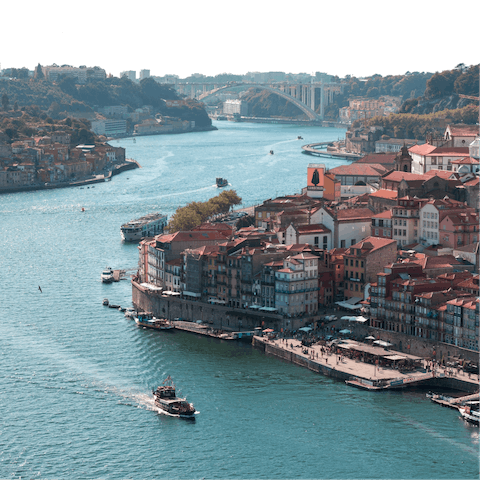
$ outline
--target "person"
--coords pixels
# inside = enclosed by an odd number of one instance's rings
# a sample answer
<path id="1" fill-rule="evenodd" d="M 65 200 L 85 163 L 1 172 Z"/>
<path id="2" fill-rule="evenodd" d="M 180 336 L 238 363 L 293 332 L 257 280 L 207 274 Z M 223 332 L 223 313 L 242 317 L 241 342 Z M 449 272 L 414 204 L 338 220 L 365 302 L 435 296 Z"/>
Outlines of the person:
<path id="1" fill-rule="evenodd" d="M 38 290 L 42 293 L 43 293 L 41 288 L 42 287 L 38 286 Z"/>

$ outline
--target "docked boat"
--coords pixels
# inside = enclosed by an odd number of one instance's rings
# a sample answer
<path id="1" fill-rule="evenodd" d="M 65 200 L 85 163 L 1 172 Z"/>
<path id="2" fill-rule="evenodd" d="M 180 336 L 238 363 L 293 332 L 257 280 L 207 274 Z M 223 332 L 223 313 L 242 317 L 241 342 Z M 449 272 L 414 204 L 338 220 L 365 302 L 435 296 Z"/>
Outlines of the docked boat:
<path id="1" fill-rule="evenodd" d="M 124 312 L 124 316 L 131 319 L 135 319 L 133 318 L 136 316 L 136 312 L 134 308 L 132 307 L 127 307 Z"/>
<path id="2" fill-rule="evenodd" d="M 216 179 L 216 185 L 218 188 L 222 188 L 228 185 L 228 180 L 224 178 L 218 177 Z"/>
<path id="3" fill-rule="evenodd" d="M 139 312 L 137 316 L 134 316 L 135 321 L 138 326 L 159 330 L 170 330 L 174 329 L 174 325 L 166 319 L 161 319 L 154 317 L 151 312 Z"/>
<path id="4" fill-rule="evenodd" d="M 272 155 L 274 154 L 274 151 L 272 150 L 270 150 L 269 154 Z"/>
<path id="5" fill-rule="evenodd" d="M 112 283 L 114 279 L 114 276 L 113 271 L 110 267 L 106 267 L 102 272 L 101 275 L 101 279 L 103 283 Z"/>
<path id="6" fill-rule="evenodd" d="M 470 423 L 474 425 L 479 426 L 480 420 L 479 401 L 471 401 L 462 406 L 458 408 L 461 415 L 463 419 Z"/>
<path id="7" fill-rule="evenodd" d="M 106 298 L 104 298 L 102 302 L 102 303 L 104 306 L 108 306 L 109 304 L 109 300 Z"/>
<path id="8" fill-rule="evenodd" d="M 153 213 L 127 223 L 126 223 L 121 226 L 121 233 L 124 240 L 128 242 L 140 241 L 143 238 L 162 234 L 167 223 L 167 216 L 159 213 Z"/>
<path id="9" fill-rule="evenodd" d="M 195 419 L 195 409 L 192 403 L 187 402 L 186 398 L 181 398 L 176 396 L 176 389 L 170 376 L 168 376 L 157 389 L 152 391 L 154 398 L 155 406 L 160 409 L 164 413 L 168 415 L 182 418 Z"/>
<path id="10" fill-rule="evenodd" d="M 297 136 L 298 141 L 299 140 L 303 140 L 303 137 L 301 136 Z"/>

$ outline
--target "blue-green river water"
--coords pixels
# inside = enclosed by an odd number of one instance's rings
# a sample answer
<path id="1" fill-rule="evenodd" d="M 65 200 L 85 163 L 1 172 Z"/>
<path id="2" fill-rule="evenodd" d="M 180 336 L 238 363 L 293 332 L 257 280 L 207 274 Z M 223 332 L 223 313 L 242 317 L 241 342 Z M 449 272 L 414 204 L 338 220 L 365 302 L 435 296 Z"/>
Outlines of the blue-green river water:
<path id="1" fill-rule="evenodd" d="M 217 176 L 226 177 L 248 207 L 273 196 L 299 192 L 306 182 L 306 169 L 309 162 L 325 163 L 331 167 L 341 164 L 340 160 L 315 159 L 301 154 L 301 144 L 339 139 L 345 131 L 329 128 L 219 122 L 217 131 L 112 141 L 127 148 L 127 156 L 136 159 L 143 168 L 117 175 L 112 181 L 90 187 L 0 195 L 0 286 L 0 478 L 228 478 L 247 479 L 478 478 L 479 472 L 478 430 L 463 423 L 455 411 L 439 407 L 426 400 L 424 392 L 364 392 L 261 353 L 244 344 L 232 344 L 180 332 L 164 333 L 139 329 L 119 311 L 102 306 L 103 297 L 124 307 L 131 306 L 131 290 L 128 280 L 106 286 L 99 281 L 103 267 L 134 269 L 139 261 L 137 247 L 121 243 L 120 224 L 156 210 L 171 215 L 177 207 L 194 200 L 203 201 L 219 193 L 213 186 Z M 179 388 L 200 412 L 193 423 L 155 413 L 150 390 L 170 374 Z"/>

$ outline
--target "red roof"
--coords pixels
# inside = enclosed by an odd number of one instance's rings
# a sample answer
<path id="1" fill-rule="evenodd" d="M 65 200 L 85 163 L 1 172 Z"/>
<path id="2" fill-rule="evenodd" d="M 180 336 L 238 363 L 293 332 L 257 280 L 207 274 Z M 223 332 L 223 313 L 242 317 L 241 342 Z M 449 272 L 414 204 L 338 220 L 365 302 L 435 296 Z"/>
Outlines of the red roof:
<path id="1" fill-rule="evenodd" d="M 438 148 L 434 146 L 427 143 L 426 143 L 422 145 L 415 145 L 411 147 L 407 150 L 411 153 L 422 155 L 426 155 Z"/>
<path id="2" fill-rule="evenodd" d="M 392 210 L 390 209 L 388 210 L 386 210 L 373 216 L 372 218 L 384 218 L 391 219 L 392 217 Z"/>
<path id="3" fill-rule="evenodd" d="M 366 250 L 373 251 L 391 244 L 397 244 L 396 240 L 385 238 L 370 236 L 364 239 L 356 244 L 352 246 L 347 250 L 346 255 L 351 254 L 350 252 L 354 249 Z"/>
<path id="4" fill-rule="evenodd" d="M 310 224 L 308 225 L 300 225 L 295 227 L 297 231 L 299 234 L 316 233 L 328 233 L 332 231 L 326 227 L 322 224 Z"/>
<path id="5" fill-rule="evenodd" d="M 455 164 L 468 164 L 466 165 L 474 164 L 478 164 L 480 163 L 479 160 L 476 159 L 472 157 L 464 157 L 464 158 L 456 160 L 454 160 L 450 163 Z"/>
<path id="6" fill-rule="evenodd" d="M 409 172 L 394 171 L 389 174 L 383 178 L 384 181 L 388 181 L 399 182 L 404 179 L 407 181 L 416 180 L 426 180 L 426 176 L 425 178 L 424 175 L 411 173 Z"/>
<path id="7" fill-rule="evenodd" d="M 336 216 L 338 221 L 359 220 L 367 220 L 371 219 L 374 214 L 370 209 L 366 208 L 350 208 L 348 209 L 342 209 L 336 211 Z"/>
<path id="8" fill-rule="evenodd" d="M 392 199 L 396 199 L 399 193 L 395 190 L 391 190 L 381 189 L 375 192 L 374 192 L 369 195 L 370 197 L 387 198 Z"/>
<path id="9" fill-rule="evenodd" d="M 378 177 L 391 170 L 380 164 L 363 164 L 351 163 L 353 164 L 342 165 L 329 170 L 329 172 L 335 175 L 365 176 L 373 176 Z"/>

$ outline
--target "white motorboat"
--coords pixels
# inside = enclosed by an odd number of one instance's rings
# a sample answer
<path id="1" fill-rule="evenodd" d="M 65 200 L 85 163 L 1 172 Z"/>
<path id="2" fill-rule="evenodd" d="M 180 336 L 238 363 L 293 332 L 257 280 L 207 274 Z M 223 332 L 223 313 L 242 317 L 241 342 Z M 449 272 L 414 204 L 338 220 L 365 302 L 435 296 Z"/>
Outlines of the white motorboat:
<path id="1" fill-rule="evenodd" d="M 102 272 L 101 275 L 101 279 L 103 283 L 112 283 L 114 279 L 114 276 L 113 271 L 110 267 L 106 267 Z"/>
<path id="2" fill-rule="evenodd" d="M 124 312 L 125 317 L 132 319 L 136 316 L 136 310 L 132 307 L 127 307 Z"/>
<path id="3" fill-rule="evenodd" d="M 471 401 L 460 407 L 458 409 L 464 420 L 474 425 L 479 426 L 480 420 L 479 401 Z"/>

